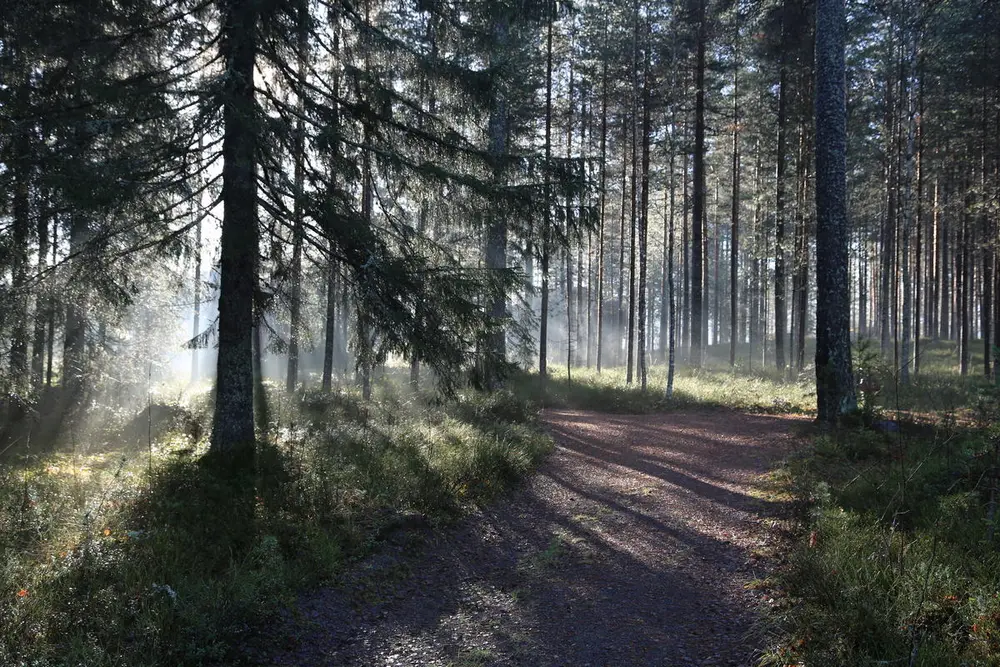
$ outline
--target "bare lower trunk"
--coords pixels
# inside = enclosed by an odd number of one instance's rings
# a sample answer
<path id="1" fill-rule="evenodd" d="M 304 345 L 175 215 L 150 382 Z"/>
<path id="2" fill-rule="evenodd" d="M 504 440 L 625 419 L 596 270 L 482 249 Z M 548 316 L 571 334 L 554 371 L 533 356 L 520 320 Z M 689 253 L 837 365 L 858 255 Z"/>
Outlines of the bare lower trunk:
<path id="1" fill-rule="evenodd" d="M 211 450 L 233 467 L 242 466 L 252 459 L 254 448 L 252 341 L 258 248 L 257 189 L 256 171 L 257 147 L 256 106 L 253 81 L 256 52 L 257 15 L 254 4 L 223 0 L 223 52 L 227 74 L 223 89 L 226 102 L 224 106 L 223 169 L 222 180 L 223 220 L 221 236 L 221 277 L 219 301 L 217 379 L 215 408 Z"/>
<path id="2" fill-rule="evenodd" d="M 844 0 L 818 0 L 816 14 L 816 189 L 817 223 L 817 342 L 816 365 L 818 418 L 821 423 L 832 424 L 857 407 L 853 379 L 849 328 L 848 239 L 846 175 L 846 127 L 845 62 L 846 22 Z"/>

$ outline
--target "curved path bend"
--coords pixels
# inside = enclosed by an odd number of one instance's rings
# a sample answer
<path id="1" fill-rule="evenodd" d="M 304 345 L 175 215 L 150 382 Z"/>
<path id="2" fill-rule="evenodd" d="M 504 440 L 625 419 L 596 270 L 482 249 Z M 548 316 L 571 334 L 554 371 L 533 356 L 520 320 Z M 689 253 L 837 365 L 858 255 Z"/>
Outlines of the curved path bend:
<path id="1" fill-rule="evenodd" d="M 801 419 L 711 410 L 689 410 L 653 415 L 628 416 L 564 410 L 544 411 L 543 419 L 558 447 L 525 487 L 495 505 L 441 532 L 423 531 L 392 544 L 346 578 L 343 585 L 315 593 L 302 600 L 298 638 L 269 664 L 287 666 L 487 666 L 752 665 L 764 641 L 756 623 L 766 595 L 746 588 L 746 583 L 768 573 L 788 509 L 765 494 L 763 478 L 793 446 Z"/>

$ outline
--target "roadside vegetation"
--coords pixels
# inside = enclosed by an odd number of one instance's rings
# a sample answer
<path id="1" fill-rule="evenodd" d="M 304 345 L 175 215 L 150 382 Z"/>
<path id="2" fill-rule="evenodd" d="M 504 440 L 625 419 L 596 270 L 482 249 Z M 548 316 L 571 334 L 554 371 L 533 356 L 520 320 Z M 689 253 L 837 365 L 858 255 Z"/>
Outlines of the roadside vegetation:
<path id="1" fill-rule="evenodd" d="M 783 573 L 771 582 L 779 633 L 761 664 L 842 666 L 873 665 L 942 666 L 1000 664 L 1000 538 L 996 531 L 1000 454 L 1000 391 L 984 376 L 962 377 L 955 371 L 957 355 L 953 344 L 929 343 L 920 374 L 903 387 L 867 345 L 856 350 L 856 373 L 870 382 L 858 424 L 835 432 L 818 434 L 777 475 L 800 503 L 801 528 Z"/>
<path id="2" fill-rule="evenodd" d="M 650 372 L 648 388 L 644 392 L 635 382 L 627 384 L 624 368 L 605 369 L 599 374 L 594 369 L 574 369 L 569 379 L 565 369 L 554 369 L 544 385 L 535 374 L 518 376 L 514 391 L 545 407 L 584 409 L 606 412 L 636 414 L 658 412 L 689 406 L 716 407 L 759 413 L 808 413 L 815 410 L 815 379 L 806 376 L 784 379 L 779 375 L 766 372 L 749 372 L 717 364 L 710 364 L 700 370 L 688 369 L 679 370 L 675 378 L 673 396 L 665 396 L 666 372 L 663 367 L 653 367 Z"/>
<path id="3" fill-rule="evenodd" d="M 91 406 L 93 427 L 47 449 L 13 448 L 4 455 L 0 473 L 0 665 L 173 665 L 231 663 L 240 657 L 232 651 L 308 585 L 331 580 L 346 563 L 367 553 L 396 527 L 414 521 L 431 525 L 450 520 L 472 504 L 487 502 L 522 478 L 549 449 L 550 443 L 536 426 L 536 411 L 510 393 L 464 394 L 449 402 L 398 391 L 384 383 L 371 403 L 364 403 L 353 389 L 324 394 L 309 392 L 289 396 L 271 388 L 267 444 L 259 446 L 254 477 L 225 481 L 204 464 L 209 393 L 159 398 L 135 419 L 125 420 L 109 407 Z"/>

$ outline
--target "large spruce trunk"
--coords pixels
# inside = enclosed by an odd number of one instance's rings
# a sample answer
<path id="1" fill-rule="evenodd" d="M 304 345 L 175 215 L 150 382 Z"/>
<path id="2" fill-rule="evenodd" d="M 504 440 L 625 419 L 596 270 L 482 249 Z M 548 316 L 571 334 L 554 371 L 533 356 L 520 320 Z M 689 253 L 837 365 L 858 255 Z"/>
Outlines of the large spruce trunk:
<path id="1" fill-rule="evenodd" d="M 256 53 L 256 3 L 249 0 L 221 0 L 220 5 L 222 16 L 221 48 L 226 70 L 223 89 L 223 218 L 221 235 L 218 355 L 216 396 L 211 451 L 233 466 L 251 459 L 254 446 L 252 336 L 258 264 L 258 237 L 256 165 L 258 138 L 253 76 Z"/>

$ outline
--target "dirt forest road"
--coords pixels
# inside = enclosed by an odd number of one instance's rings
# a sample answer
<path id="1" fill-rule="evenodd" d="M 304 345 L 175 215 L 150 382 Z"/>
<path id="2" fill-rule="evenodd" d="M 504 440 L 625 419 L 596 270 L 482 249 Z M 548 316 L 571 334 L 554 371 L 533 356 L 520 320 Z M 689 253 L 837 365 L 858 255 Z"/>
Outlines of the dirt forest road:
<path id="1" fill-rule="evenodd" d="M 764 594 L 744 588 L 747 581 L 766 574 L 768 549 L 778 540 L 776 526 L 785 509 L 761 496 L 761 478 L 793 445 L 799 420 L 724 411 L 688 410 L 655 415 L 627 416 L 575 411 L 547 411 L 542 415 L 558 449 L 525 487 L 488 509 L 438 533 L 425 530 L 415 543 L 411 537 L 389 546 L 337 588 L 314 593 L 302 601 L 299 637 L 269 664 L 287 666 L 485 666 L 751 665 L 763 641 L 753 630 Z"/>

